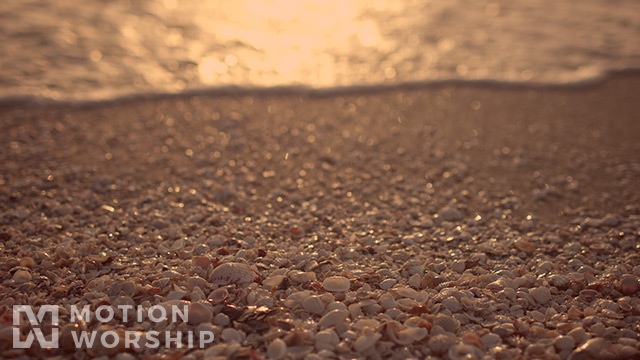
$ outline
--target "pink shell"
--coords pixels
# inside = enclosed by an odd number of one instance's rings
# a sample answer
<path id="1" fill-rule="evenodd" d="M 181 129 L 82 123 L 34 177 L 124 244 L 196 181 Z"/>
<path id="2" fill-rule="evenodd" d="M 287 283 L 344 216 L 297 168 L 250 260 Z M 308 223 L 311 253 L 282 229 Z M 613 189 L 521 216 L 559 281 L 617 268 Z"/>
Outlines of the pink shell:
<path id="1" fill-rule="evenodd" d="M 224 263 L 215 268 L 209 276 L 209 281 L 215 284 L 221 285 L 238 284 L 246 284 L 251 283 L 258 279 L 259 275 L 249 266 L 241 263 Z"/>

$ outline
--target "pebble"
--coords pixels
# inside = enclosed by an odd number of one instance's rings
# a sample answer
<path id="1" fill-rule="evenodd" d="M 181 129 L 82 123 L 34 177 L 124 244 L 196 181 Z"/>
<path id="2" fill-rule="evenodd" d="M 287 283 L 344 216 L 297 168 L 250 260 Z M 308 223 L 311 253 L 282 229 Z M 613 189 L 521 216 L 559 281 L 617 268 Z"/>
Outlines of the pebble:
<path id="1" fill-rule="evenodd" d="M 344 292 L 350 289 L 350 281 L 346 277 L 340 276 L 332 276 L 327 278 L 323 281 L 323 285 L 324 289 L 333 292 Z"/>

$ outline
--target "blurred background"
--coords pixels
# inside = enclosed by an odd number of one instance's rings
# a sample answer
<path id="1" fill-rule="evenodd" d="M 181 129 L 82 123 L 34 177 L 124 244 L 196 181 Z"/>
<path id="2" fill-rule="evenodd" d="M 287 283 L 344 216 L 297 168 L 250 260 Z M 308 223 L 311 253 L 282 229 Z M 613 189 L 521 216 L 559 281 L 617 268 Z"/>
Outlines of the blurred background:
<path id="1" fill-rule="evenodd" d="M 28 95 L 63 100 L 102 100 L 134 93 L 170 92 L 235 85 L 245 87 L 264 87 L 296 85 L 318 88 L 443 80 L 488 80 L 504 82 L 569 83 L 592 79 L 612 70 L 640 68 L 640 2 L 635 0 L 533 0 L 525 1 L 497 0 L 379 0 L 363 1 L 319 0 L 305 1 L 283 0 L 260 1 L 160 0 L 3 0 L 0 9 L 0 97 Z"/>

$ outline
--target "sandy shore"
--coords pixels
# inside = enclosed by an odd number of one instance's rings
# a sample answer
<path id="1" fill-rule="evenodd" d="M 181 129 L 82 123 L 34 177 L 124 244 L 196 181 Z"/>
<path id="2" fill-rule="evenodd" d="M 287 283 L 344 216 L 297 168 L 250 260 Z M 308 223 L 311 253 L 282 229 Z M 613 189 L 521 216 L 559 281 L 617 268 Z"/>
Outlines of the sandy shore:
<path id="1" fill-rule="evenodd" d="M 460 84 L 353 94 L 317 96 L 300 95 L 208 96 L 134 101 L 81 107 L 59 106 L 31 107 L 3 105 L 0 109 L 0 281 L 0 349 L 5 357 L 25 358 L 42 355 L 127 359 L 162 353 L 168 358 L 416 358 L 485 359 L 544 358 L 548 359 L 625 358 L 638 355 L 640 347 L 639 237 L 640 219 L 640 76 L 619 75 L 601 84 L 580 88 L 535 89 Z M 99 346 L 77 350 L 71 340 L 73 331 L 148 331 L 211 331 L 216 339 L 204 349 L 128 349 Z M 14 349 L 12 345 L 12 305 L 60 305 L 60 350 Z M 114 320 L 69 323 L 70 305 L 118 305 L 188 305 L 189 324 L 123 318 L 117 310 Z M 23 339 L 31 329 L 24 317 L 20 326 Z"/>

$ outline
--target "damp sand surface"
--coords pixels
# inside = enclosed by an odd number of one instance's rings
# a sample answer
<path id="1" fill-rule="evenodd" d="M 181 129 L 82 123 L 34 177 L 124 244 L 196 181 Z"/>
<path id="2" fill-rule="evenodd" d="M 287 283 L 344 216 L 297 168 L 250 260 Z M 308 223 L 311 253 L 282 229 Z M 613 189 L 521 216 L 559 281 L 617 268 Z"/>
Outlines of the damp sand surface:
<path id="1" fill-rule="evenodd" d="M 130 359 L 158 353 L 169 358 L 387 358 L 510 359 L 519 357 L 555 359 L 638 357 L 640 312 L 638 232 L 640 225 L 640 108 L 637 101 L 640 76 L 621 73 L 601 83 L 583 87 L 530 88 L 514 86 L 455 84 L 321 95 L 297 94 L 251 94 L 186 96 L 85 105 L 53 105 L 3 104 L 0 113 L 0 316 L 0 347 L 5 357 L 26 358 L 44 355 Z M 91 331 L 212 331 L 216 340 L 205 349 L 72 348 L 71 333 L 83 329 Z M 61 350 L 11 349 L 11 308 L 16 305 L 60 305 Z M 72 305 L 106 305 L 183 305 L 190 307 L 189 323 L 121 321 L 121 314 L 108 324 L 93 322 L 71 324 L 67 312 Z M 24 318 L 21 327 L 24 336 L 30 329 Z"/>

